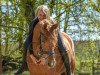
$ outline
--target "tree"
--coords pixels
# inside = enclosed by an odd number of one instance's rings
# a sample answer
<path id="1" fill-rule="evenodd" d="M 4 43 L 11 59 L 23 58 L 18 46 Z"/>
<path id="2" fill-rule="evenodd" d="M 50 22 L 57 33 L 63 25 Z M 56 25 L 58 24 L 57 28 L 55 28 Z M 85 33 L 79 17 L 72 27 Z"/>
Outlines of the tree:
<path id="1" fill-rule="evenodd" d="M 97 11 L 98 12 L 100 12 L 100 0 L 96 0 L 96 4 L 93 0 L 90 0 L 90 2 L 93 7 L 93 9 Z"/>
<path id="2" fill-rule="evenodd" d="M 2 72 L 2 57 L 1 46 L 2 48 L 1 43 L 1 25 L 0 27 L 0 75 Z M 1 6 L 1 0 L 0 2 L 0 24 L 2 24 L 2 19 L 1 16 L 2 18 Z"/>

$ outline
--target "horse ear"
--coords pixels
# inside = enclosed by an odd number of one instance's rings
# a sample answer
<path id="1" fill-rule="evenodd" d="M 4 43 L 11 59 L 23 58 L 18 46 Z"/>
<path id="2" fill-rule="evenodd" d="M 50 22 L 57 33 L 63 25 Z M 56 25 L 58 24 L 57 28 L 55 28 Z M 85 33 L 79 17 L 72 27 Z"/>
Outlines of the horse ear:
<path id="1" fill-rule="evenodd" d="M 58 24 L 56 23 L 52 25 L 50 31 L 52 31 L 58 27 Z"/>

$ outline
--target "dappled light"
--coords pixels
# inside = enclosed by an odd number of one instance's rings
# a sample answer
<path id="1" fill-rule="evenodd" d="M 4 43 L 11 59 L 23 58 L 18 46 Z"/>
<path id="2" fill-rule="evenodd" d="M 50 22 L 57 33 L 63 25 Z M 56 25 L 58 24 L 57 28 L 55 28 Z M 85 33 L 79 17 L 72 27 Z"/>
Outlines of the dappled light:
<path id="1" fill-rule="evenodd" d="M 57 41 L 57 38 L 49 38 L 51 34 L 51 32 L 54 33 L 54 35 L 51 36 L 53 37 L 57 37 L 55 34 L 57 34 L 57 32 L 55 32 L 55 29 L 58 29 L 59 32 L 62 32 L 62 35 L 63 37 L 68 35 L 74 41 L 76 60 L 75 75 L 100 75 L 100 0 L 0 0 L 0 75 L 1 75 L 1 72 L 4 75 L 13 75 L 16 70 L 20 67 L 22 60 L 23 49 L 25 40 L 28 35 L 29 27 L 30 23 L 36 16 L 35 17 L 36 10 L 39 5 L 47 5 L 50 9 L 50 15 L 56 22 L 55 26 L 53 28 L 51 23 L 50 26 L 46 26 L 45 25 L 44 30 L 41 31 L 44 36 L 42 41 L 44 42 L 50 41 L 55 41 L 50 43 L 49 46 L 53 47 Z M 25 66 L 25 71 L 21 74 L 24 75 L 29 75 L 29 71 L 28 66 Z M 49 68 L 50 66 L 52 67 L 56 65 L 49 64 Z M 48 47 L 48 45 L 49 44 L 46 44 L 44 45 Z M 67 38 L 64 38 L 64 42 L 66 42 L 65 39 Z M 37 31 L 35 34 L 37 35 Z M 47 49 L 48 50 L 50 48 L 47 48 Z M 36 57 L 39 58 L 39 56 Z"/>

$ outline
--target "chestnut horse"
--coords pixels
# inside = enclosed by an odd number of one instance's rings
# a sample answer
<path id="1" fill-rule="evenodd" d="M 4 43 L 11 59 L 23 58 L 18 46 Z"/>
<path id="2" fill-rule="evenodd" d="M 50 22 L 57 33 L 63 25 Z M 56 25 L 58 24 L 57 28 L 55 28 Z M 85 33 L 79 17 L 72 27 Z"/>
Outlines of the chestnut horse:
<path id="1" fill-rule="evenodd" d="M 64 65 L 64 62 L 62 61 L 62 57 L 59 51 L 58 46 L 58 37 L 57 39 L 58 33 L 58 25 L 56 24 L 52 24 L 46 19 L 44 19 L 44 20 L 38 23 L 35 27 L 33 33 L 34 35 L 32 41 L 33 52 L 33 56 L 38 60 L 40 61 L 37 62 L 33 60 L 32 59 L 30 56 L 29 52 L 27 52 L 27 62 L 30 74 L 31 75 L 66 75 L 67 73 L 66 74 L 66 69 Z M 74 44 L 72 40 L 66 33 L 63 32 L 62 31 L 61 36 L 63 40 L 63 42 L 67 50 L 66 50 L 68 54 L 69 61 L 71 70 L 71 75 L 74 75 L 75 67 L 76 58 L 75 57 Z M 41 64 L 41 60 L 40 60 L 41 58 L 43 62 L 44 61 L 45 62 Z"/>

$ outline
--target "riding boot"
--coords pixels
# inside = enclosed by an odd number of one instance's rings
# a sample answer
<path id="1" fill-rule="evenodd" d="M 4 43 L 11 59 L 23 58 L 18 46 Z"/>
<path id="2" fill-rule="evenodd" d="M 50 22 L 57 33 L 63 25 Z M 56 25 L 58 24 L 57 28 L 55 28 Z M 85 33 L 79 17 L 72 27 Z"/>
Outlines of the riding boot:
<path id="1" fill-rule="evenodd" d="M 27 67 L 26 56 L 27 52 L 27 49 L 24 49 L 23 52 L 23 56 L 21 65 L 18 69 L 18 70 L 13 74 L 18 75 L 24 72 L 25 68 Z"/>

